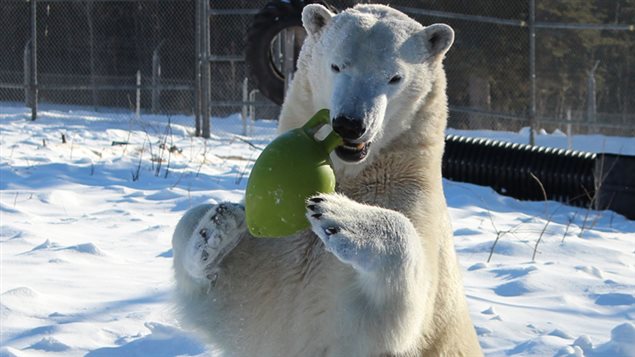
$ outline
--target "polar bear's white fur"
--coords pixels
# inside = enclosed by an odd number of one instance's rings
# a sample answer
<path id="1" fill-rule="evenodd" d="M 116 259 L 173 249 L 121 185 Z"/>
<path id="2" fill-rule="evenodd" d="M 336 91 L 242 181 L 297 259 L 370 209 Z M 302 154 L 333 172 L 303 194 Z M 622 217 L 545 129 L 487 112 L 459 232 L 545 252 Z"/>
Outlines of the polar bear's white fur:
<path id="1" fill-rule="evenodd" d="M 482 355 L 468 312 L 452 240 L 452 233 L 442 188 L 441 164 L 447 115 L 446 79 L 441 60 L 453 41 L 453 31 L 446 25 L 423 26 L 399 12 L 382 5 L 360 5 L 336 15 L 320 5 L 308 5 L 303 12 L 303 25 L 309 33 L 299 57 L 298 68 L 284 104 L 279 123 L 280 132 L 303 125 L 320 108 L 330 108 L 334 126 L 346 141 L 332 156 L 338 182 L 337 193 L 314 196 L 307 203 L 307 215 L 312 229 L 287 238 L 255 239 L 244 228 L 244 208 L 239 204 L 202 205 L 189 210 L 179 223 L 173 236 L 174 260 L 178 299 L 183 319 L 224 352 L 233 356 L 477 356 Z"/>

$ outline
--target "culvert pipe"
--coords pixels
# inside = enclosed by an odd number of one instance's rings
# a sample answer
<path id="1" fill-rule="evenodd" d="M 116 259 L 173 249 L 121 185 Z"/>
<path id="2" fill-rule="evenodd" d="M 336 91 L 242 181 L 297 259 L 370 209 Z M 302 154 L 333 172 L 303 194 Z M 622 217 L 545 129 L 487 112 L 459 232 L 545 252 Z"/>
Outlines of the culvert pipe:
<path id="1" fill-rule="evenodd" d="M 631 219 L 635 219 L 635 157 L 626 155 L 600 154 L 519 144 L 480 138 L 471 138 L 454 135 L 447 135 L 443 164 L 443 177 L 454 181 L 467 182 L 491 187 L 502 194 L 525 200 L 544 200 L 544 195 L 539 183 L 533 178 L 532 174 L 538 179 L 544 188 L 547 198 L 575 206 L 599 209 L 611 209 Z"/>

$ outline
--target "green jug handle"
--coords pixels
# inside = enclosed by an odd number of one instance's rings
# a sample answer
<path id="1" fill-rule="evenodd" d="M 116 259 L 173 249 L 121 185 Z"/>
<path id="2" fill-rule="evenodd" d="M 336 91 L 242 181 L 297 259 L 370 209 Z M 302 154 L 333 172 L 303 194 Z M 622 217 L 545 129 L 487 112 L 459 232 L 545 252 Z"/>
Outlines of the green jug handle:
<path id="1" fill-rule="evenodd" d="M 343 142 L 343 141 L 339 135 L 333 131 L 321 142 L 327 153 L 331 153 L 336 147 L 340 146 Z"/>
<path id="2" fill-rule="evenodd" d="M 330 114 L 328 109 L 321 109 L 304 125 L 302 127 L 303 131 L 312 139 L 315 132 L 313 129 L 323 125 L 330 124 Z M 333 131 L 321 142 L 321 143 L 326 151 L 328 153 L 332 152 L 337 146 L 341 145 L 343 141 L 339 135 Z"/>

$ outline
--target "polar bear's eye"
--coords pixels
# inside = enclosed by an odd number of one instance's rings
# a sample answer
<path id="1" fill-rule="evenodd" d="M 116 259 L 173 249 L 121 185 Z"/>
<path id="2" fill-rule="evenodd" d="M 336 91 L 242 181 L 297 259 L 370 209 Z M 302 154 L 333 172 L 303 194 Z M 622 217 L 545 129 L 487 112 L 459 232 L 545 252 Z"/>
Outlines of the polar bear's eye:
<path id="1" fill-rule="evenodd" d="M 340 71 L 340 70 L 339 66 L 338 66 L 334 64 L 332 64 L 331 67 L 332 71 L 336 73 L 339 73 Z"/>
<path id="2" fill-rule="evenodd" d="M 400 75 L 395 75 L 389 80 L 389 84 L 395 84 L 399 83 L 402 79 L 402 76 Z"/>

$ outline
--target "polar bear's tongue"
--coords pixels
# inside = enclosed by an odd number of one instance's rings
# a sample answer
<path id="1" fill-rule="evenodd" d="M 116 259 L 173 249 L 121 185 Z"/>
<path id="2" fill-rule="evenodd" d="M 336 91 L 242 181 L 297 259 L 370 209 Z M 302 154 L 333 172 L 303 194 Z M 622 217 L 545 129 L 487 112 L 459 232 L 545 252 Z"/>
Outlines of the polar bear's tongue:
<path id="1" fill-rule="evenodd" d="M 356 143 L 344 142 L 344 144 L 342 145 L 346 146 L 347 149 L 358 150 L 363 150 L 366 144 L 364 143 Z"/>

